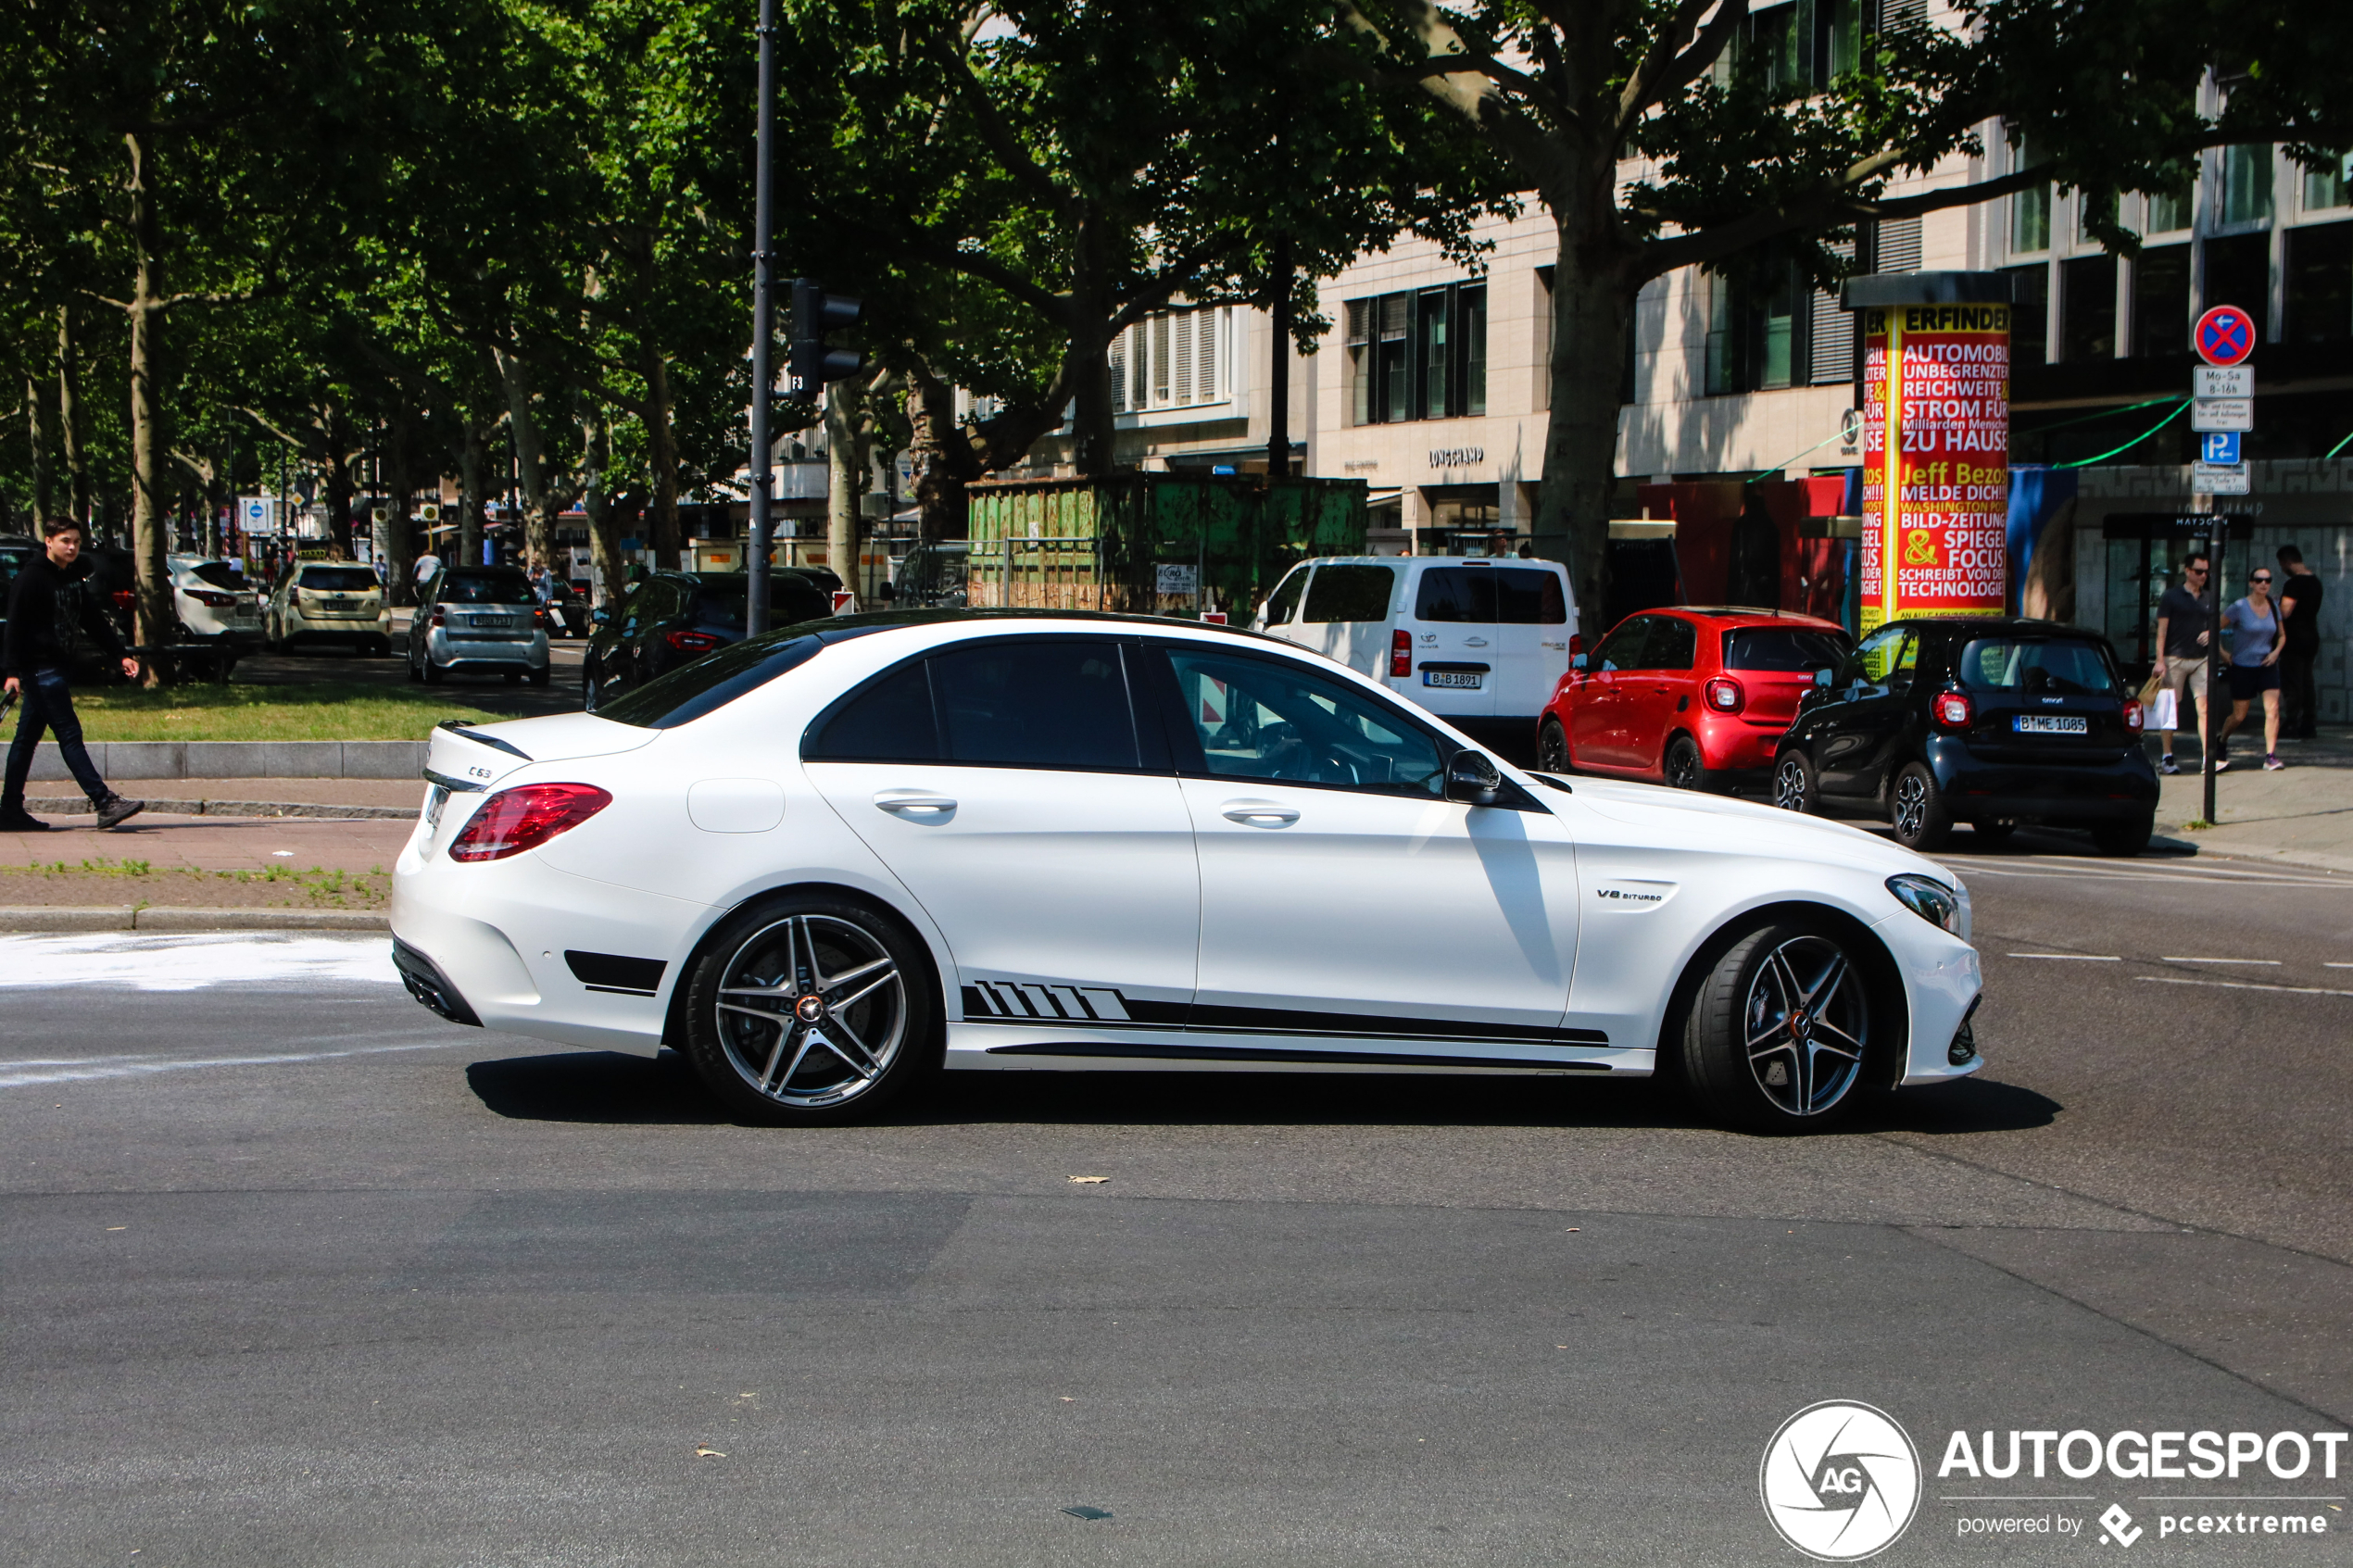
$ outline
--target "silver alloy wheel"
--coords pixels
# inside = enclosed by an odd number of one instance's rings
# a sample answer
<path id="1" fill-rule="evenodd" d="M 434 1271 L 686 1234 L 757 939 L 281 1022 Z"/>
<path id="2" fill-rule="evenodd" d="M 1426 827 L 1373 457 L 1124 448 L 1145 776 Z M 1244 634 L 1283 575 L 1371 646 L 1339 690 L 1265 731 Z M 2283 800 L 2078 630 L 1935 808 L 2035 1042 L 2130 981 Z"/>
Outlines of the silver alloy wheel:
<path id="1" fill-rule="evenodd" d="M 1774 779 L 1773 800 L 1777 808 L 1803 814 L 1809 805 L 1804 763 L 1793 754 L 1783 758 L 1776 771 Z"/>
<path id="2" fill-rule="evenodd" d="M 1907 840 L 1917 839 L 1924 830 L 1928 809 L 1928 793 L 1926 785 L 1917 773 L 1907 772 L 1898 777 L 1894 787 L 1892 816 L 1893 823 L 1899 837 Z"/>
<path id="3" fill-rule="evenodd" d="M 904 978 L 887 948 L 871 933 L 851 921 L 823 914 L 792 915 L 758 930 L 739 945 L 723 969 L 715 1004 L 714 1030 L 732 1067 L 749 1086 L 779 1104 L 805 1110 L 831 1106 L 857 1098 L 882 1079 L 904 1047 L 908 1020 Z"/>
<path id="4" fill-rule="evenodd" d="M 1773 948 L 1755 973 L 1743 1010 L 1744 1053 L 1755 1085 L 1780 1110 L 1794 1117 L 1820 1116 L 1845 1098 L 1859 1075 L 1868 1033 L 1869 1009 L 1863 981 L 1844 951 L 1829 937 L 1810 935 L 1794 937 Z"/>

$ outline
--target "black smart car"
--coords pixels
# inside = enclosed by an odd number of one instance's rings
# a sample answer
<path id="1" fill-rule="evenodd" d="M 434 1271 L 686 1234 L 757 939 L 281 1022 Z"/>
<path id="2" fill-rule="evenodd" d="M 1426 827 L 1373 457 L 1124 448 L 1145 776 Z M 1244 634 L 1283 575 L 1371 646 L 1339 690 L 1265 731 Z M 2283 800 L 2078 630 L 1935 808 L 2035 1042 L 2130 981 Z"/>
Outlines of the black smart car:
<path id="1" fill-rule="evenodd" d="M 748 579 L 744 573 L 654 572 L 632 586 L 616 604 L 597 611 L 584 659 L 585 705 L 591 712 L 603 701 L 746 635 Z M 831 596 L 806 571 L 777 570 L 771 575 L 771 626 L 782 627 L 831 615 Z"/>
<path id="2" fill-rule="evenodd" d="M 1969 823 L 1982 842 L 1998 840 L 2024 822 L 2087 828 L 2104 854 L 2137 855 L 2151 835 L 2159 782 L 2142 745 L 2140 704 L 2120 674 L 2108 643 L 2095 633 L 2051 621 L 1956 616 L 1901 620 L 1873 630 L 1838 669 L 1818 671 L 1776 752 L 1773 801 L 1785 809 L 1811 812 L 1837 806 L 1874 811 L 1892 822 L 1897 840 L 1919 852 L 1943 847 L 1955 822 Z"/>

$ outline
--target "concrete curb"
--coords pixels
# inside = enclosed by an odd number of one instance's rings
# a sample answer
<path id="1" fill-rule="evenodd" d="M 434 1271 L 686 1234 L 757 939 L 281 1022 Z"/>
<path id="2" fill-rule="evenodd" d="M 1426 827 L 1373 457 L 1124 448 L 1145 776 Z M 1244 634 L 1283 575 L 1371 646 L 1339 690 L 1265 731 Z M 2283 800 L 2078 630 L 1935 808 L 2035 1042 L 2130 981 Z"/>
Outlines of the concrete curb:
<path id="1" fill-rule="evenodd" d="M 147 809 L 155 813 L 240 818 L 303 818 L 334 820 L 416 820 L 421 813 L 417 809 L 236 800 L 180 799 L 150 797 Z M 85 797 L 28 797 L 27 809 L 34 814 L 94 815 L 96 808 Z"/>
<path id="2" fill-rule="evenodd" d="M 388 932 L 388 915 L 368 910 L 188 907 L 0 907 L 0 934 L 57 934 L 89 932 L 346 931 Z"/>
<path id="3" fill-rule="evenodd" d="M 94 763 L 107 779 L 120 783 L 144 779 L 291 778 L 417 779 L 425 760 L 427 741 L 182 742 L 94 742 L 87 745 Z M 37 750 L 31 778 L 42 781 L 63 781 L 71 777 L 54 744 L 44 742 Z"/>

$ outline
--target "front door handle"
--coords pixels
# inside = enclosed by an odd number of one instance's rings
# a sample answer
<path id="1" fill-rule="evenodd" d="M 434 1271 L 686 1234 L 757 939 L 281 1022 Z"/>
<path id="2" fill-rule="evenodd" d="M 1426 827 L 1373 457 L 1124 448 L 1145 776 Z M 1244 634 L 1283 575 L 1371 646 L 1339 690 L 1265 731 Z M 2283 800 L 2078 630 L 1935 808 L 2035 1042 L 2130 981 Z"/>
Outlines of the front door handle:
<path id="1" fill-rule="evenodd" d="M 1219 809 L 1225 817 L 1240 824 L 1265 828 L 1288 827 L 1299 819 L 1300 813 L 1296 809 L 1276 802 L 1261 800 L 1239 799 L 1227 802 Z"/>
<path id="2" fill-rule="evenodd" d="M 876 808 L 897 814 L 944 818 L 955 810 L 957 803 L 954 799 L 934 792 L 913 789 L 886 789 L 875 794 L 873 798 Z"/>
<path id="3" fill-rule="evenodd" d="M 1487 639 L 1476 637 L 1466 638 L 1465 646 L 1474 647 L 1484 647 L 1490 646 Z"/>

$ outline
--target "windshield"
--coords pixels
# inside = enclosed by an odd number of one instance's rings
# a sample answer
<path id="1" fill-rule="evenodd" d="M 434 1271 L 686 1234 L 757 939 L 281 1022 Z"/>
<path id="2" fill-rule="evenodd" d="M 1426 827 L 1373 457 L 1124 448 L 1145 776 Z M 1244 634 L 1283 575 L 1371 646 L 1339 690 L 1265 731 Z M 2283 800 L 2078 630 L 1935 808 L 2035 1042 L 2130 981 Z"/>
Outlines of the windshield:
<path id="1" fill-rule="evenodd" d="M 373 569 L 349 566 L 308 566 L 302 570 L 297 584 L 302 589 L 316 592 L 359 593 L 374 591 L 381 586 Z"/>
<path id="2" fill-rule="evenodd" d="M 449 574 L 441 584 L 436 596 L 441 603 L 496 605 L 535 605 L 538 600 L 528 578 L 519 572 Z"/>
<path id="3" fill-rule="evenodd" d="M 1727 670 L 1763 672 L 1805 672 L 1840 667 L 1849 646 L 1843 633 L 1815 629 L 1779 627 L 1733 629 L 1725 633 L 1724 666 Z"/>
<path id="4" fill-rule="evenodd" d="M 1959 661 L 1958 673 L 1963 684 L 1972 689 L 2052 695 L 2114 696 L 2120 688 L 2103 648 L 2094 642 L 2073 638 L 1988 638 L 1969 643 Z"/>

